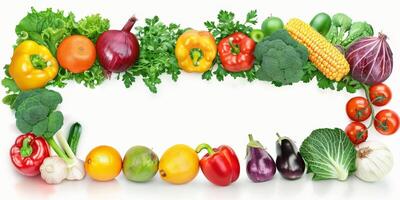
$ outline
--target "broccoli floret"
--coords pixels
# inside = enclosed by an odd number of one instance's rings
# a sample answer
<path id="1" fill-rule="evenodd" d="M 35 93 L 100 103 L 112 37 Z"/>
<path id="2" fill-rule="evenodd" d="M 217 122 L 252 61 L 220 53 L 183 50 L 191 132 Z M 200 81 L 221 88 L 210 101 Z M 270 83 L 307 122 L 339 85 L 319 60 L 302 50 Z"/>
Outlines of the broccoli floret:
<path id="1" fill-rule="evenodd" d="M 281 30 L 273 33 L 270 37 L 263 41 L 257 44 L 254 54 L 258 63 L 260 67 L 257 69 L 256 74 L 257 78 L 261 80 L 270 81 L 276 86 L 287 85 L 300 81 L 303 75 L 304 75 L 303 66 L 308 60 L 308 53 L 306 48 L 302 45 L 292 39 L 286 30 Z"/>
<path id="2" fill-rule="evenodd" d="M 60 103 L 62 102 L 62 98 L 60 94 L 54 91 L 50 91 L 50 90 L 48 91 L 41 94 L 43 95 L 40 95 L 40 100 L 43 105 L 47 106 L 50 110 L 51 111 L 55 110 Z"/>
<path id="3" fill-rule="evenodd" d="M 32 131 L 35 135 L 40 136 L 44 136 L 42 137 L 48 138 L 52 136 L 53 135 L 55 134 L 50 135 L 46 133 L 48 133 L 47 129 L 48 131 L 48 126 L 49 122 L 48 118 L 46 118 L 41 121 L 40 121 L 33 126 Z"/>
<path id="4" fill-rule="evenodd" d="M 352 24 L 352 19 L 346 15 L 342 13 L 336 13 L 332 18 L 332 24 L 340 29 L 339 33 L 344 35 L 345 32 L 349 30 Z"/>
<path id="5" fill-rule="evenodd" d="M 45 89 L 35 89 L 37 90 L 25 91 L 21 92 L 16 99 L 13 106 L 16 111 L 15 115 L 16 119 L 17 128 L 23 133 L 32 132 L 38 136 L 43 136 L 46 138 L 50 138 L 60 129 L 63 124 L 63 118 L 62 113 L 58 111 L 54 111 L 57 107 L 62 101 L 62 98 L 60 94 L 54 91 Z"/>
<path id="6" fill-rule="evenodd" d="M 289 34 L 286 30 L 279 30 L 275 32 L 265 40 L 271 41 L 279 39 L 279 40 L 283 41 L 286 45 L 291 46 L 295 49 L 302 59 L 304 60 L 308 59 L 308 53 L 307 48 L 303 45 L 294 40 Z"/>
<path id="7" fill-rule="evenodd" d="M 55 111 L 50 114 L 48 118 L 48 123 L 47 132 L 45 136 L 50 135 L 52 136 L 52 134 L 57 132 L 62 127 L 64 118 L 63 119 L 63 114 L 59 111 Z"/>
<path id="8" fill-rule="evenodd" d="M 357 40 L 365 37 L 372 36 L 374 33 L 373 27 L 369 24 L 365 22 L 356 22 L 352 24 L 348 33 L 348 37 L 340 44 L 347 48 L 350 45 Z"/>
<path id="9" fill-rule="evenodd" d="M 32 131 L 33 127 L 31 126 L 33 125 L 29 124 L 26 122 L 21 118 L 17 118 L 16 121 L 16 125 L 19 130 L 23 133 L 33 132 Z"/>
<path id="10" fill-rule="evenodd" d="M 352 23 L 352 19 L 346 15 L 342 13 L 337 13 L 332 18 L 332 24 L 329 31 L 325 36 L 329 42 L 330 41 L 333 44 L 342 46 L 347 49 L 352 43 L 362 38 L 374 35 L 374 31 L 371 25 L 365 22 L 356 22 Z"/>

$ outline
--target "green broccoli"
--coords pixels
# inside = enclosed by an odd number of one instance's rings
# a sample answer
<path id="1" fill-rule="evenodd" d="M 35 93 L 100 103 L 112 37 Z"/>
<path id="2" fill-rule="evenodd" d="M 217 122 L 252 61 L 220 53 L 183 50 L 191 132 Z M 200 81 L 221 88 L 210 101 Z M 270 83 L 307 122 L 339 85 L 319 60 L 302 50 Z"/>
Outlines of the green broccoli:
<path id="1" fill-rule="evenodd" d="M 62 102 L 62 98 L 60 94 L 54 91 L 45 89 L 35 89 L 37 90 L 22 91 L 15 100 L 13 104 L 12 103 L 12 108 L 15 109 L 16 124 L 18 129 L 23 133 L 32 132 L 38 136 L 42 136 L 46 138 L 50 138 L 60 129 L 63 124 L 63 116 L 61 112 L 55 110 L 60 103 Z"/>
<path id="2" fill-rule="evenodd" d="M 352 24 L 352 19 L 346 15 L 342 13 L 336 13 L 332 18 L 332 25 L 336 27 L 338 29 L 338 33 L 337 37 L 340 41 L 344 40 L 342 39 L 345 35 L 345 34 L 350 28 Z"/>
<path id="3" fill-rule="evenodd" d="M 374 33 L 373 29 L 371 25 L 365 22 L 355 22 L 353 23 L 351 18 L 346 15 L 342 13 L 336 13 L 332 18 L 332 24 L 328 32 L 325 37 L 333 44 L 342 46 L 347 49 L 351 44 L 361 38 L 372 36 Z"/>
<path id="4" fill-rule="evenodd" d="M 270 81 L 276 86 L 289 85 L 296 82 L 300 81 L 304 75 L 303 66 L 308 60 L 308 53 L 306 47 L 300 44 L 296 41 L 292 39 L 286 30 L 280 30 L 275 32 L 269 37 L 263 41 L 257 44 L 254 54 L 259 67 L 256 72 L 256 77 L 261 80 Z"/>
<path id="5" fill-rule="evenodd" d="M 352 24 L 350 29 L 348 33 L 348 37 L 340 44 L 346 48 L 348 48 L 349 45 L 361 38 L 372 36 L 374 33 L 373 27 L 369 24 L 365 22 L 356 22 Z"/>

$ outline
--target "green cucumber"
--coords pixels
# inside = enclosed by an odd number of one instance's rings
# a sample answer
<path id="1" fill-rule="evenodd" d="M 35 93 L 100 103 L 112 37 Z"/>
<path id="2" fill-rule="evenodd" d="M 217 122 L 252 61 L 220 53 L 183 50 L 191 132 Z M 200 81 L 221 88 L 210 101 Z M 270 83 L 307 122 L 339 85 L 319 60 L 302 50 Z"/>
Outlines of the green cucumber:
<path id="1" fill-rule="evenodd" d="M 78 145 L 82 130 L 82 126 L 77 122 L 73 124 L 70 129 L 67 141 L 73 153 L 76 155 Z"/>

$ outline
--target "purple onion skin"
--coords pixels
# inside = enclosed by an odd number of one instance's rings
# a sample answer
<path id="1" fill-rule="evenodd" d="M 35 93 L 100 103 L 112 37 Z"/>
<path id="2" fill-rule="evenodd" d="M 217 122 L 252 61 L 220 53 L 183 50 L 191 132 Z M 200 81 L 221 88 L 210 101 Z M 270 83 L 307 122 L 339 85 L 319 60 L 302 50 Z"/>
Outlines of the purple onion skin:
<path id="1" fill-rule="evenodd" d="M 96 49 L 99 61 L 105 71 L 106 75 L 109 77 L 113 71 L 117 73 L 125 71 L 135 63 L 139 56 L 140 50 L 139 43 L 135 35 L 130 32 L 137 19 L 135 17 L 131 17 L 125 25 L 122 30 L 109 30 L 101 34 L 98 39 L 96 43 Z"/>
<path id="2" fill-rule="evenodd" d="M 246 168 L 249 179 L 256 183 L 260 182 L 264 182 L 272 179 L 276 172 L 276 167 L 275 163 L 273 159 L 268 153 L 265 149 L 261 148 L 253 147 L 249 147 L 248 145 L 247 149 L 247 153 L 246 158 L 247 162 L 247 166 Z"/>
<path id="3" fill-rule="evenodd" d="M 350 65 L 351 72 L 351 76 L 355 79 L 365 84 L 370 85 L 380 83 L 386 80 L 391 74 L 393 66 L 393 57 L 392 52 L 390 47 L 386 41 L 386 35 L 380 33 L 378 37 L 369 37 L 361 39 L 353 43 L 348 49 L 346 54 L 346 58 Z"/>
<path id="4" fill-rule="evenodd" d="M 279 172 L 285 179 L 291 180 L 295 180 L 301 178 L 304 173 L 305 169 L 305 163 L 296 146 L 290 139 L 283 138 L 283 139 L 278 140 L 276 143 L 276 150 L 277 154 L 276 165 Z"/>

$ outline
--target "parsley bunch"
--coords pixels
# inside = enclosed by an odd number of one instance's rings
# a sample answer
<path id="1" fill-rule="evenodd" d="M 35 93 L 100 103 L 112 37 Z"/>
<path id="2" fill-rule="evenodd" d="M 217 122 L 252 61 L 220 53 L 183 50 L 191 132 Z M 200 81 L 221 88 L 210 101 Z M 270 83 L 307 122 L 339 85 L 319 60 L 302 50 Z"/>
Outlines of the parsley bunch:
<path id="1" fill-rule="evenodd" d="M 322 89 L 329 89 L 339 91 L 346 89 L 347 92 L 351 93 L 355 93 L 357 90 L 363 88 L 362 83 L 354 79 L 349 75 L 345 76 L 342 80 L 338 81 L 331 80 L 325 77 L 315 66 L 315 65 L 308 61 L 303 67 L 304 74 L 302 78 L 303 83 L 308 83 L 315 78 L 316 78 L 318 87 Z"/>
<path id="2" fill-rule="evenodd" d="M 141 27 L 136 28 L 137 32 L 136 36 L 137 36 L 141 47 L 138 61 L 122 75 L 122 79 L 126 87 L 129 88 L 135 81 L 137 76 L 141 76 L 145 84 L 153 93 L 157 93 L 157 89 L 156 85 L 161 83 L 160 76 L 165 73 L 171 75 L 173 81 L 177 81 L 180 70 L 175 55 L 175 43 L 178 37 L 182 34 L 184 30 L 180 28 L 180 26 L 176 24 L 172 24 L 166 25 L 160 21 L 158 16 L 153 17 L 145 20 L 146 25 Z"/>
<path id="3" fill-rule="evenodd" d="M 217 43 L 224 38 L 236 32 L 241 32 L 247 35 L 254 29 L 251 27 L 257 23 L 257 10 L 252 10 L 246 14 L 246 20 L 242 23 L 238 21 L 235 21 L 235 15 L 233 12 L 229 12 L 221 9 L 217 17 L 219 22 L 210 21 L 206 21 L 204 24 L 206 27 L 212 34 L 215 38 Z M 211 69 L 202 74 L 202 78 L 206 80 L 210 80 L 214 74 L 218 80 L 222 82 L 227 75 L 233 76 L 231 77 L 235 78 L 240 77 L 245 78 L 249 81 L 252 81 L 256 79 L 255 72 L 254 68 L 248 71 L 242 72 L 229 72 L 223 69 L 221 62 L 219 57 L 217 55 L 216 62 L 217 67 L 215 70 Z"/>

